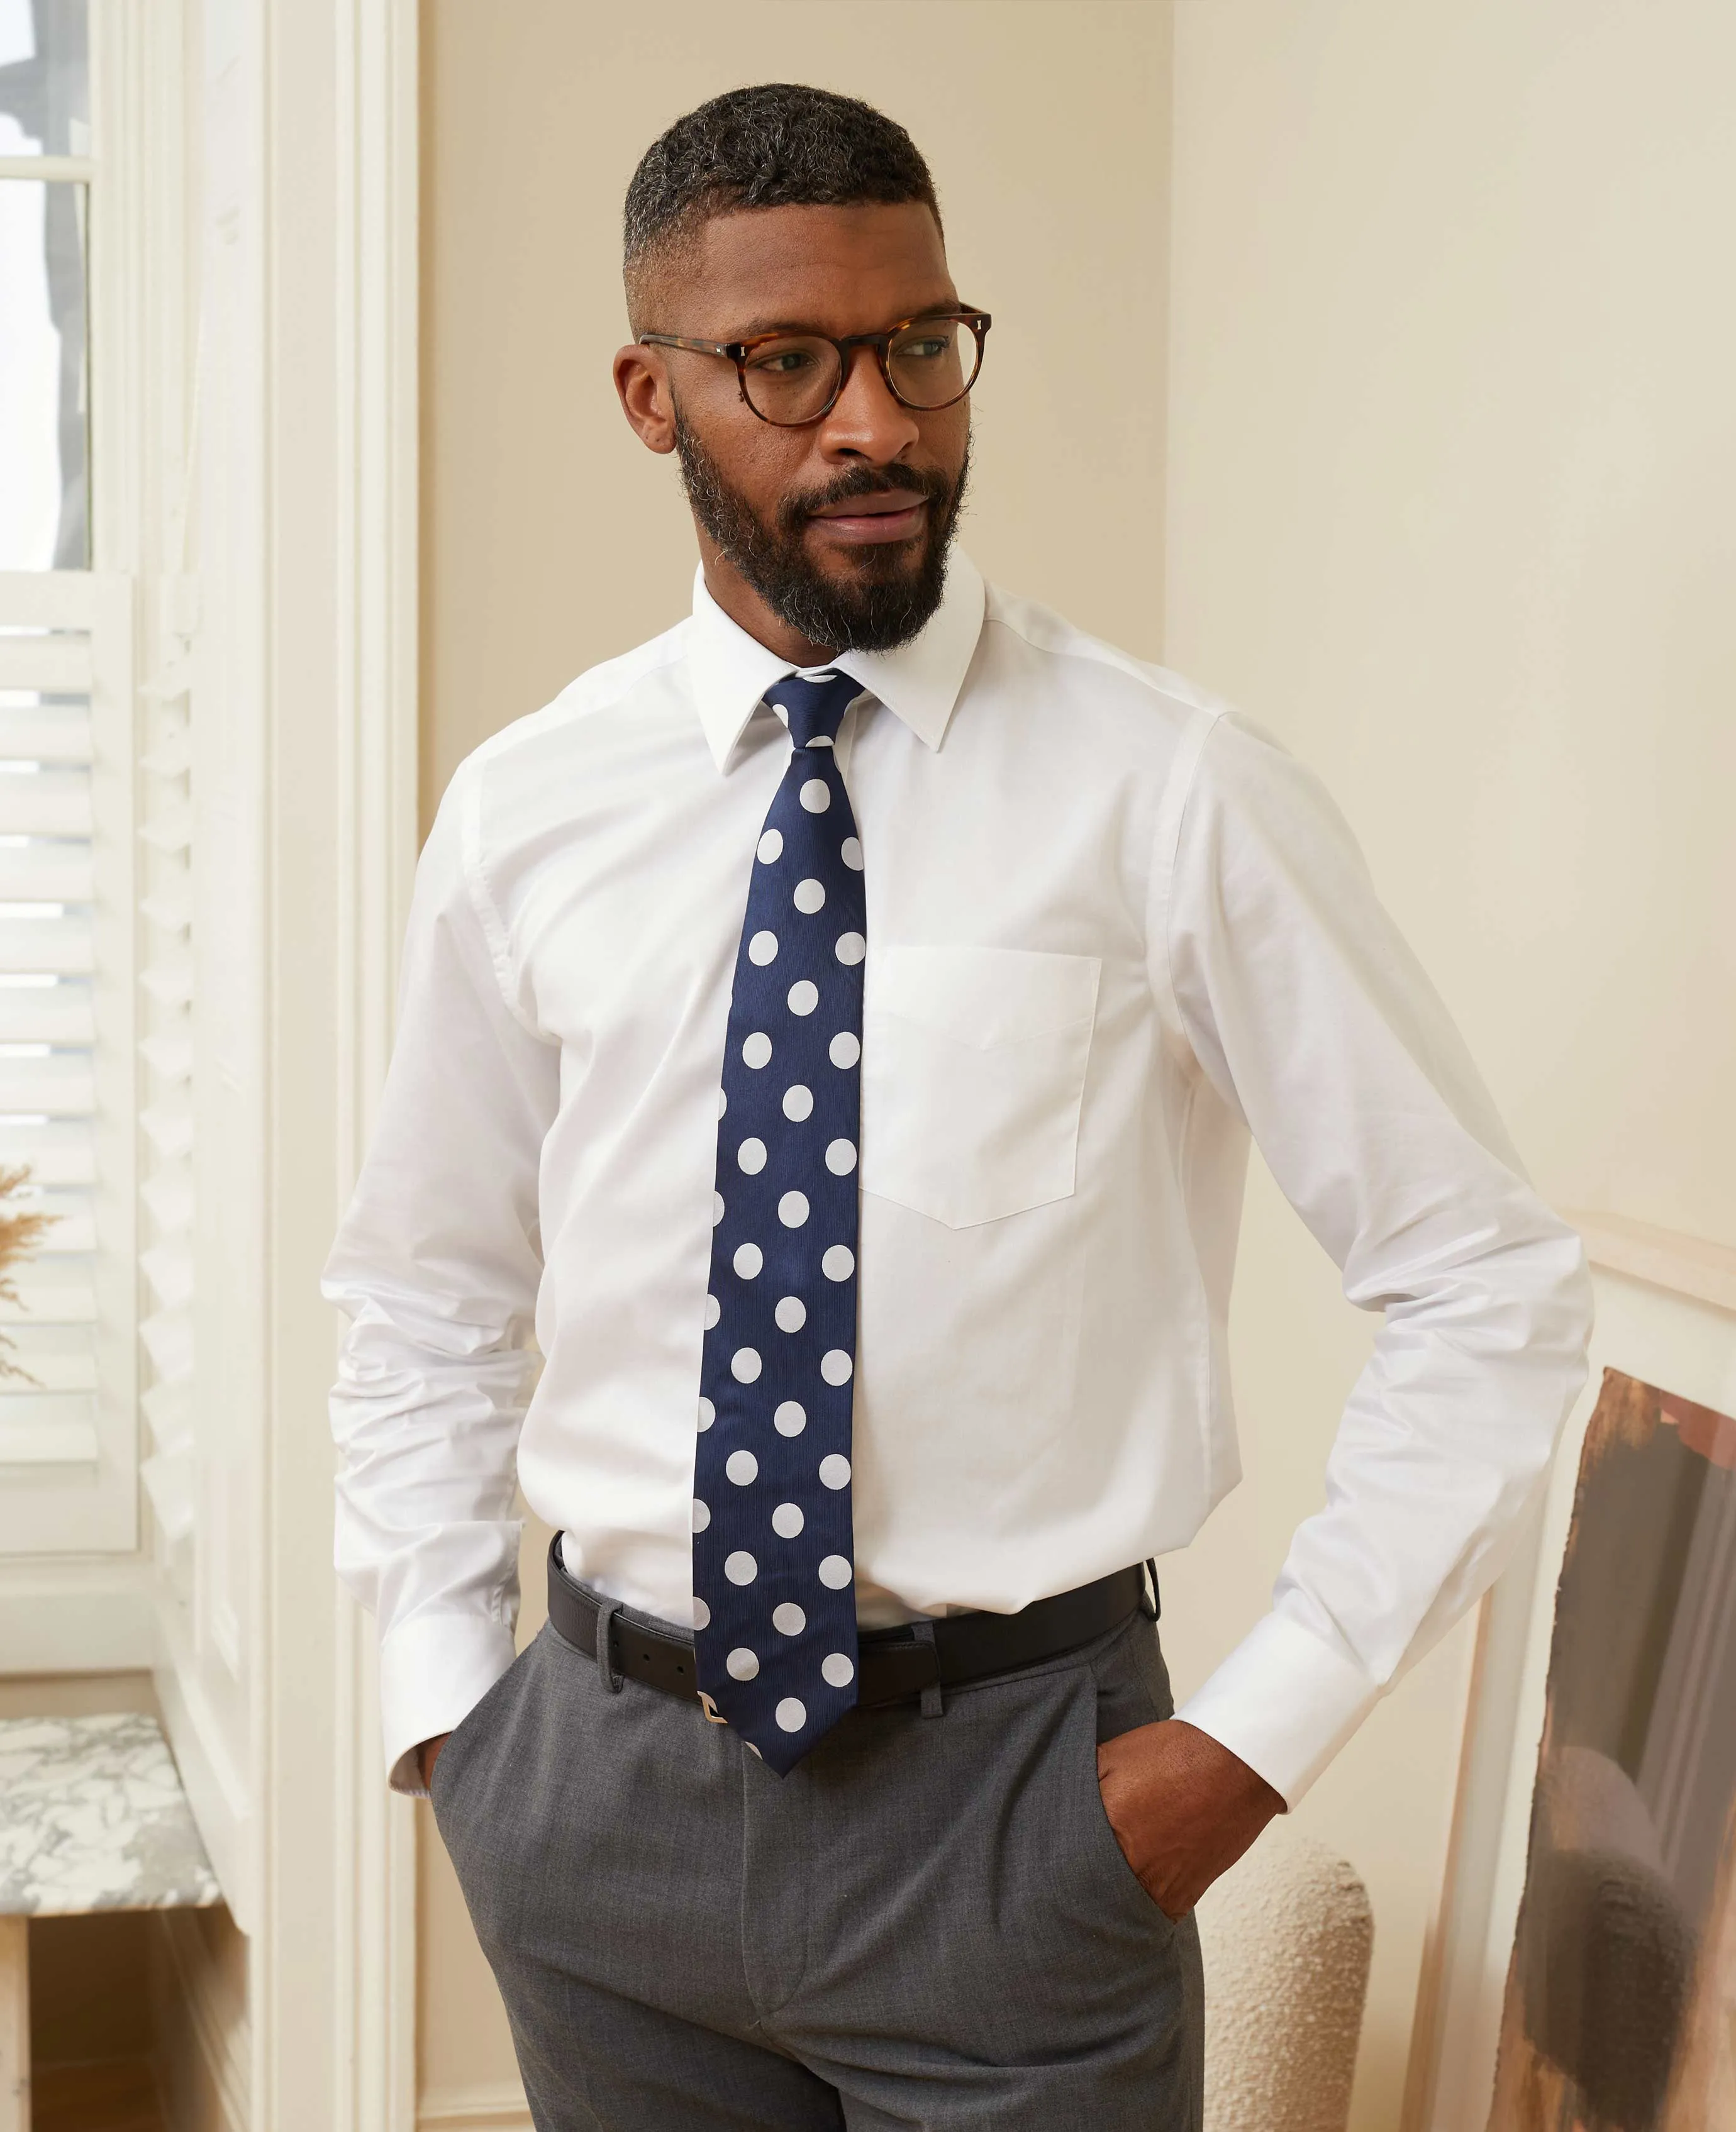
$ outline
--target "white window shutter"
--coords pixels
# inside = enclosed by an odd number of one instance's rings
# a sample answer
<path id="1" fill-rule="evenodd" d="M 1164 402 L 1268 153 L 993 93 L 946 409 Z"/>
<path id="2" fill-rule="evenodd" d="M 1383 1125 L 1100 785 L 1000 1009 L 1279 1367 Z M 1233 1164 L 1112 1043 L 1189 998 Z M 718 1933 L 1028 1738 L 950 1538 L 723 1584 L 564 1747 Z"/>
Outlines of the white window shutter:
<path id="1" fill-rule="evenodd" d="M 134 753 L 132 580 L 121 575 L 72 573 L 0 574 L 0 1164 L 28 1169 L 27 1202 L 54 1217 L 35 1256 L 12 1275 L 17 1301 L 0 1305 L 16 1375 L 0 1376 L 0 1554 L 127 1553 L 137 1544 L 137 1460 Z"/>

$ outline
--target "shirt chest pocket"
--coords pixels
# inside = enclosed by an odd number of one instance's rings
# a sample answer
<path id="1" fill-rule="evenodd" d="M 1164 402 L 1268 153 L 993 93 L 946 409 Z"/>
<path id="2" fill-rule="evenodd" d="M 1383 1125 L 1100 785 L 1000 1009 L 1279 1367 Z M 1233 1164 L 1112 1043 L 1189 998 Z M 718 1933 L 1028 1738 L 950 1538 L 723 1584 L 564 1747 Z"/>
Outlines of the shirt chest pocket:
<path id="1" fill-rule="evenodd" d="M 1095 1015 L 1100 962 L 1091 957 L 976 947 L 892 946 L 871 957 L 863 1020 L 862 1187 L 957 1229 L 983 1223 L 1070 1196 L 1075 1188 L 1080 1108 Z"/>

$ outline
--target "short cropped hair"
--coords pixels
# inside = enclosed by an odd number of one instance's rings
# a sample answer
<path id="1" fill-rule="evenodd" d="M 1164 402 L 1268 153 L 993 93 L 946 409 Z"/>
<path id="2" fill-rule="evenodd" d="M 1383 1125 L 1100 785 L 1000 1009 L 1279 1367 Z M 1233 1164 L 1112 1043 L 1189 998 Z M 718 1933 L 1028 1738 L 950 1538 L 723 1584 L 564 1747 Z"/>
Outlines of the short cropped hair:
<path id="1" fill-rule="evenodd" d="M 815 88 L 792 84 L 768 84 L 725 92 L 678 119 L 646 151 L 627 190 L 623 218 L 623 268 L 634 329 L 642 329 L 641 300 L 656 262 L 691 238 L 706 221 L 734 211 L 786 205 L 926 204 L 940 223 L 937 197 L 927 163 L 904 128 L 863 101 Z"/>

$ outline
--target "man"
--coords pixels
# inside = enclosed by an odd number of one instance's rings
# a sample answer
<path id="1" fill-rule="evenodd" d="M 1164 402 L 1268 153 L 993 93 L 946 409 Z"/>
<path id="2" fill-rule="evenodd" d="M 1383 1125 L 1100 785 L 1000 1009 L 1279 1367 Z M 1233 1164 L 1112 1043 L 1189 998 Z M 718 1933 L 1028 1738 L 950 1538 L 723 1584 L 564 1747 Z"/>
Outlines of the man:
<path id="1" fill-rule="evenodd" d="M 1587 1290 L 1578 1243 L 1534 1198 L 1446 1016 L 1378 905 L 1348 831 L 1316 785 L 1278 747 L 1192 689 L 989 588 L 951 545 L 967 478 L 969 397 L 991 324 L 953 286 L 929 171 L 902 129 L 850 99 L 781 85 L 733 92 L 679 121 L 645 156 L 626 201 L 629 344 L 614 362 L 624 414 L 650 450 L 679 455 L 702 558 L 692 617 L 495 737 L 454 777 L 419 872 L 397 1049 L 370 1159 L 330 1265 L 327 1291 L 353 1315 L 337 1394 L 339 1568 L 380 1617 L 386 1748 L 400 1789 L 424 1780 L 505 1998 L 536 2125 L 555 2128 L 1184 2128 L 1200 2123 L 1201 1988 L 1190 1908 L 1490 1578 L 1582 1376 Z M 1332 1453 L 1325 1507 L 1298 1531 L 1269 1616 L 1173 1717 L 1142 1562 L 1185 1544 L 1238 1477 L 1224 1333 L 1248 1132 L 1360 1304 L 1386 1319 Z M 515 1462 L 526 1499 L 556 1530 L 549 1627 L 515 1663 Z M 1108 420 L 1137 362 L 1072 320 L 1069 353 Z"/>

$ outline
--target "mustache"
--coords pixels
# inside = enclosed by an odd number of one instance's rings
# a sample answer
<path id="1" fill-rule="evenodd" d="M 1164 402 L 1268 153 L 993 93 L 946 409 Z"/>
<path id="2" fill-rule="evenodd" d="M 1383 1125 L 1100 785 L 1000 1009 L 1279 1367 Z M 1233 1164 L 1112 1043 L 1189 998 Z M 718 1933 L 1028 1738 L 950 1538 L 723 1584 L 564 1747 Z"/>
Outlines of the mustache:
<path id="1" fill-rule="evenodd" d="M 787 534 L 800 534 L 808 520 L 816 511 L 866 497 L 897 492 L 919 494 L 936 507 L 935 516 L 941 516 L 955 495 L 955 483 L 940 470 L 902 468 L 878 470 L 862 466 L 844 470 L 823 487 L 782 502 L 778 508 L 779 529 Z"/>

